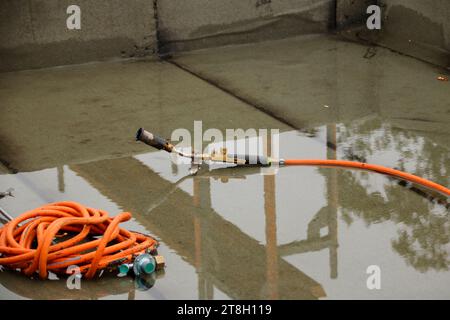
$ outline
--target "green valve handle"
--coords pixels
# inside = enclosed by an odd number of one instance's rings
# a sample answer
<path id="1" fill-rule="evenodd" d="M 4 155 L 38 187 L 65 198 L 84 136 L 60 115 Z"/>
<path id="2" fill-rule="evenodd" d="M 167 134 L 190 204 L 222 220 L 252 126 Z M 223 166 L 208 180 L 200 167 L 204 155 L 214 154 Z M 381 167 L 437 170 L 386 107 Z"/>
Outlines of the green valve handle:
<path id="1" fill-rule="evenodd" d="M 130 264 L 121 264 L 118 268 L 119 274 L 122 275 L 127 275 L 131 268 L 132 270 L 133 268 L 134 275 L 139 276 L 143 274 L 152 274 L 156 269 L 157 263 L 154 257 L 149 254 L 140 254 L 134 261 L 134 263 Z"/>
<path id="2" fill-rule="evenodd" d="M 156 262 L 154 257 L 149 254 L 140 254 L 135 260 L 133 266 L 133 270 L 136 276 L 138 276 L 142 274 L 150 274 L 154 272 L 156 268 Z"/>
<path id="3" fill-rule="evenodd" d="M 118 267 L 119 272 L 121 275 L 125 275 L 129 273 L 130 267 L 131 269 L 133 265 L 131 264 L 123 264 Z"/>

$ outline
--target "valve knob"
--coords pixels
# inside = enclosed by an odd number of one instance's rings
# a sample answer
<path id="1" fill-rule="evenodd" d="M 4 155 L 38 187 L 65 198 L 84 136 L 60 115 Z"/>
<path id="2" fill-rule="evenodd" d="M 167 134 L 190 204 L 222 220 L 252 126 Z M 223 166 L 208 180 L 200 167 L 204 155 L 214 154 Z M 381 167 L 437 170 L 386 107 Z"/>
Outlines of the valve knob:
<path id="1" fill-rule="evenodd" d="M 145 253 L 138 256 L 135 260 L 133 266 L 133 270 L 135 275 L 138 276 L 142 274 L 150 274 L 154 272 L 156 268 L 156 262 L 154 257 L 149 254 Z"/>

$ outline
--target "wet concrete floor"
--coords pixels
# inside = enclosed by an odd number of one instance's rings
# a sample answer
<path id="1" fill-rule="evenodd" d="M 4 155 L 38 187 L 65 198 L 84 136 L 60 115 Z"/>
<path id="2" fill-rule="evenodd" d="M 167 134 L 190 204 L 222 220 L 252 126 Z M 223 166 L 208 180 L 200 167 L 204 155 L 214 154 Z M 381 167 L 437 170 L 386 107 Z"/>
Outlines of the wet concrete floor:
<path id="1" fill-rule="evenodd" d="M 167 259 L 166 273 L 157 275 L 154 287 L 147 290 L 137 286 L 131 278 L 103 277 L 95 281 L 82 281 L 82 290 L 68 290 L 64 280 L 36 281 L 8 271 L 0 272 L 0 299 L 306 299 L 449 298 L 450 290 L 446 281 L 450 274 L 450 223 L 446 199 L 427 190 L 375 173 L 339 169 L 308 167 L 280 168 L 275 175 L 264 175 L 268 169 L 250 168 L 204 169 L 196 176 L 188 176 L 188 165 L 174 165 L 166 153 L 153 151 L 133 140 L 134 130 L 141 125 L 167 136 L 176 128 L 192 128 L 194 120 L 203 120 L 203 128 L 280 128 L 280 155 L 284 158 L 320 158 L 357 160 L 398 168 L 450 187 L 450 143 L 448 139 L 450 116 L 449 84 L 435 80 L 444 71 L 385 49 L 368 47 L 329 36 L 307 36 L 292 39 L 195 51 L 176 56 L 167 62 L 151 61 L 107 63 L 0 74 L 0 155 L 3 165 L 0 177 L 0 191 L 15 188 L 15 198 L 0 199 L 0 206 L 14 216 L 48 202 L 72 200 L 116 214 L 123 210 L 132 211 L 134 218 L 124 227 L 153 234 L 162 241 L 160 251 Z M 381 290 L 367 289 L 367 267 L 377 265 L 381 270 Z"/>

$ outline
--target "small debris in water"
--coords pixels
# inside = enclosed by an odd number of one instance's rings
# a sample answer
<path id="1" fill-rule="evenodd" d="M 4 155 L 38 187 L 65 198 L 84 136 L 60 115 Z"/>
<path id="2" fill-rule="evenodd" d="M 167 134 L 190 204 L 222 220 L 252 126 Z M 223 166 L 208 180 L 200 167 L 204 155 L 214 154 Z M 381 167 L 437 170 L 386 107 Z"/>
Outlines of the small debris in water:
<path id="1" fill-rule="evenodd" d="M 449 78 L 445 76 L 439 76 L 438 75 L 437 80 L 447 82 L 449 81 Z"/>
<path id="2" fill-rule="evenodd" d="M 329 108 L 329 106 L 328 105 L 324 105 L 325 108 Z"/>
<path id="3" fill-rule="evenodd" d="M 1 199 L 8 196 L 13 197 L 14 197 L 13 191 L 15 190 L 12 188 L 7 189 L 6 191 L 2 192 L 0 192 L 0 199 Z"/>

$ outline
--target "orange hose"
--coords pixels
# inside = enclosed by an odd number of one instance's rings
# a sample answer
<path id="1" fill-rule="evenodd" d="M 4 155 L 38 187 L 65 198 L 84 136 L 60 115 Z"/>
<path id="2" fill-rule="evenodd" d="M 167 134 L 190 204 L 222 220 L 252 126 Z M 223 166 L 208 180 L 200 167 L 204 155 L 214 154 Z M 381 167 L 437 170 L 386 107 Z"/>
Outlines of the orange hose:
<path id="1" fill-rule="evenodd" d="M 385 167 L 378 165 L 369 164 L 357 162 L 340 160 L 313 160 L 289 159 L 285 160 L 284 164 L 288 166 L 331 166 L 362 169 L 376 172 L 393 176 L 416 183 L 444 194 L 450 197 L 450 189 L 438 184 L 423 178 L 407 173 L 397 170 Z"/>
<path id="2" fill-rule="evenodd" d="M 115 263 L 131 263 L 135 254 L 144 253 L 147 249 L 154 250 L 158 244 L 156 240 L 151 237 L 138 233 L 128 231 L 119 227 L 119 223 L 130 220 L 131 214 L 125 211 L 112 219 L 106 211 L 89 208 L 75 202 L 57 202 L 23 213 L 0 229 L 0 265 L 13 269 L 19 269 L 29 277 L 37 271 L 41 279 L 48 278 L 48 271 L 60 274 L 66 273 L 67 266 L 77 265 L 85 278 L 89 279 L 94 277 L 97 271 L 104 269 Z M 77 233 L 68 239 L 55 244 L 54 240 L 65 235 L 68 231 Z M 97 239 L 91 237 L 103 236 Z"/>

